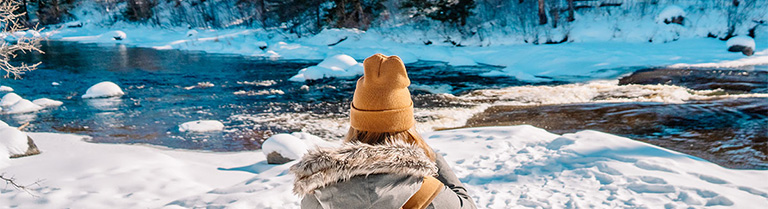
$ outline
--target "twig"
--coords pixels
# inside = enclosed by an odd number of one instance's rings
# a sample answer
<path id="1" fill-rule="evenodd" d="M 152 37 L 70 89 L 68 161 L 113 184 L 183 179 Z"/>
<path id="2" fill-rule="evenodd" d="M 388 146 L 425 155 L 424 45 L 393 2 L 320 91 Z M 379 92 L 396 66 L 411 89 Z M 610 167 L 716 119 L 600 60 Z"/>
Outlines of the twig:
<path id="1" fill-rule="evenodd" d="M 30 123 L 31 122 L 26 122 L 26 123 L 18 127 L 18 130 L 22 131 L 23 129 L 27 127 Z"/>
<path id="2" fill-rule="evenodd" d="M 38 185 L 38 187 L 40 182 L 42 182 L 39 180 L 29 185 L 21 185 L 15 181 L 15 178 L 11 177 L 7 177 L 3 176 L 6 174 L 0 174 L 0 179 L 4 180 L 6 183 L 6 185 L 10 185 L 17 189 L 25 192 L 29 194 L 34 197 L 39 197 L 31 192 L 28 187 L 32 185 Z"/>

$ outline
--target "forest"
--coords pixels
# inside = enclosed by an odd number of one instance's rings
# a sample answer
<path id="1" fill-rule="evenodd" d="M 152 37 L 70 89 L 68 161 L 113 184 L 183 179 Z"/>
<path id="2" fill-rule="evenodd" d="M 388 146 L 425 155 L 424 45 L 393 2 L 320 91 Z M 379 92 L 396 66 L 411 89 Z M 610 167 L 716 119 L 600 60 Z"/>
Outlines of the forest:
<path id="1" fill-rule="evenodd" d="M 753 37 L 756 27 L 767 27 L 768 15 L 765 8 L 768 3 L 764 0 L 724 0 L 702 1 L 672 0 L 93 0 L 14 0 L 22 4 L 18 12 L 26 12 L 24 19 L 29 24 L 53 25 L 77 20 L 107 26 L 121 22 L 160 27 L 214 28 L 259 28 L 282 31 L 300 36 L 313 35 L 327 28 L 353 28 L 362 30 L 377 29 L 384 32 L 405 33 L 416 31 L 434 33 L 455 45 L 460 45 L 462 40 L 468 43 L 483 43 L 488 38 L 516 36 L 518 41 L 529 43 L 560 43 L 566 41 L 573 30 L 584 24 L 612 25 L 614 33 L 631 30 L 637 20 L 652 20 L 668 5 L 677 5 L 689 12 L 688 17 L 681 17 L 677 21 L 666 20 L 664 24 L 677 24 L 690 29 L 679 33 L 691 33 L 690 36 L 715 37 L 724 40 L 737 35 L 748 35 Z M 700 20 L 703 24 L 691 20 Z"/>

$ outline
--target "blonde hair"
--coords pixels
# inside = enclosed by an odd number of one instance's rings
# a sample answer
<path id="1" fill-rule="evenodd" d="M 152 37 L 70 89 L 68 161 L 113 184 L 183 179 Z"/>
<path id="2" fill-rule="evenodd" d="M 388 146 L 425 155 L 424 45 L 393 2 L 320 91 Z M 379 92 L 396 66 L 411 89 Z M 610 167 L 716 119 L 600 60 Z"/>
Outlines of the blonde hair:
<path id="1" fill-rule="evenodd" d="M 423 139 L 419 133 L 413 128 L 411 128 L 405 131 L 397 132 L 375 132 L 363 131 L 350 127 L 349 131 L 345 138 L 345 142 L 360 142 L 373 145 L 378 145 L 385 144 L 388 142 L 400 141 L 405 142 L 410 144 L 414 144 L 422 148 L 427 157 L 434 162 L 436 158 L 435 153 Z"/>

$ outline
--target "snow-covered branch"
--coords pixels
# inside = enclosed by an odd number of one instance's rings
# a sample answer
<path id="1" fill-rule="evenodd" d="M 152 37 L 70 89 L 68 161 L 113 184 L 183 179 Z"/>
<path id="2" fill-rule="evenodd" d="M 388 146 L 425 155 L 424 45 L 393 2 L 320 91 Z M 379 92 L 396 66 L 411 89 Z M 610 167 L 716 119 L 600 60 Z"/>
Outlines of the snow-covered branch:
<path id="1" fill-rule="evenodd" d="M 5 78 L 11 77 L 18 78 L 27 71 L 35 70 L 40 63 L 31 64 L 23 63 L 14 65 L 10 60 L 17 56 L 18 52 L 23 53 L 35 52 L 44 53 L 38 47 L 42 38 L 38 35 L 40 30 L 35 27 L 31 29 L 26 26 L 22 20 L 26 12 L 17 12 L 20 4 L 16 1 L 2 1 L 0 4 L 0 26 L 2 29 L 2 33 L 0 33 L 0 58 L 0 69 L 6 72 Z M 29 30 L 26 34 L 20 32 Z"/>

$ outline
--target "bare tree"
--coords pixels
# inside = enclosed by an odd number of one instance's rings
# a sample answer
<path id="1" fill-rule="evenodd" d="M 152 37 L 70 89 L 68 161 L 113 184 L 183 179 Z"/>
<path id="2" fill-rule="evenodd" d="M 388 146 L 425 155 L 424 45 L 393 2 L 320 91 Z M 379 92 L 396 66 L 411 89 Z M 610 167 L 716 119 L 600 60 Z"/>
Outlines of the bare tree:
<path id="1" fill-rule="evenodd" d="M 31 65 L 25 63 L 21 63 L 17 65 L 12 64 L 10 60 L 14 58 L 20 53 L 26 53 L 35 52 L 44 53 L 38 48 L 41 38 L 37 35 L 27 35 L 30 34 L 39 34 L 40 30 L 35 28 L 31 29 L 26 27 L 22 18 L 26 16 L 26 12 L 17 12 L 20 5 L 16 0 L 0 1 L 0 28 L 3 39 L 0 39 L 0 69 L 6 72 L 5 78 L 8 78 L 12 75 L 14 79 L 18 78 L 27 71 L 35 70 L 40 63 L 39 62 Z M 18 33 L 29 29 L 28 33 Z"/>

